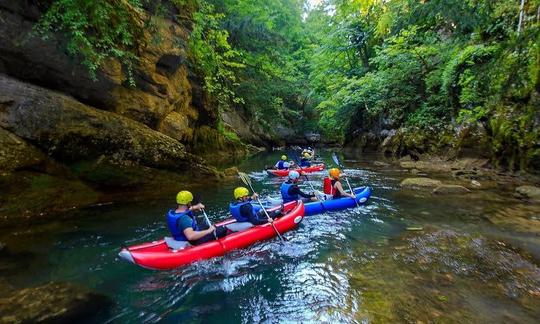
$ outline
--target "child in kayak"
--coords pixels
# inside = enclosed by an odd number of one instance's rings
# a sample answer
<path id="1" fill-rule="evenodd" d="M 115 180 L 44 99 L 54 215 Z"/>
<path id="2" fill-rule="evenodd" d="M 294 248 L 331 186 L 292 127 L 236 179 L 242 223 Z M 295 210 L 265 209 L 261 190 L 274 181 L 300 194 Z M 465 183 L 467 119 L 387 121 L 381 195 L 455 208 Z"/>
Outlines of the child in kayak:
<path id="1" fill-rule="evenodd" d="M 282 198 L 284 203 L 297 200 L 302 196 L 302 200 L 309 201 L 317 201 L 315 194 L 308 194 L 303 192 L 300 188 L 297 183 L 299 180 L 300 174 L 296 171 L 290 171 L 288 176 L 288 180 L 282 184 L 280 190 Z"/>
<path id="2" fill-rule="evenodd" d="M 335 168 L 329 169 L 329 178 L 324 179 L 324 186 L 323 184 L 325 194 L 329 194 L 333 196 L 333 199 L 339 199 L 343 197 L 350 197 L 354 199 L 356 198 L 354 194 L 350 194 L 345 191 L 339 179 L 341 174 L 339 169 Z"/>
<path id="3" fill-rule="evenodd" d="M 250 196 L 249 191 L 246 187 L 237 187 L 234 191 L 234 197 L 236 201 L 230 204 L 230 211 L 234 218 L 239 222 L 248 222 L 254 225 L 259 225 L 267 223 L 269 221 L 265 214 L 263 210 L 255 211 L 251 201 L 258 198 L 257 192 Z M 267 211 L 272 220 L 277 217 L 281 216 L 281 210 L 275 211 Z"/>
<path id="4" fill-rule="evenodd" d="M 167 223 L 169 230 L 176 241 L 188 242 L 193 245 L 198 245 L 223 237 L 227 234 L 227 230 L 224 226 L 216 227 L 212 225 L 207 230 L 200 230 L 193 212 L 204 209 L 204 205 L 200 203 L 192 206 L 193 197 L 192 193 L 188 191 L 180 191 L 177 195 L 176 199 L 177 203 L 177 208 L 168 212 L 167 217 Z"/>

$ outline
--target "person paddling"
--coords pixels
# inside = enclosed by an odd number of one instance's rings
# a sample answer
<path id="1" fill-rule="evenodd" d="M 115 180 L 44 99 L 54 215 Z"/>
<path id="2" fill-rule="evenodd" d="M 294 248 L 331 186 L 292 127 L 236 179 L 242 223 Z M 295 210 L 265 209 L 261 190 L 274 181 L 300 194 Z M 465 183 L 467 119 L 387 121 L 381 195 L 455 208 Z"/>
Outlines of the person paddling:
<path id="1" fill-rule="evenodd" d="M 212 225 L 206 230 L 200 230 L 193 212 L 202 210 L 205 206 L 201 203 L 192 206 L 193 197 L 192 193 L 184 190 L 179 192 L 176 197 L 177 207 L 178 208 L 169 210 L 167 217 L 167 223 L 169 230 L 176 241 L 188 242 L 193 245 L 198 245 L 204 243 L 223 237 L 227 234 L 227 230 L 224 226 L 216 227 Z"/>
<path id="2" fill-rule="evenodd" d="M 324 183 L 323 185 L 325 194 L 329 194 L 333 196 L 333 199 L 338 199 L 344 197 L 350 197 L 354 199 L 356 198 L 354 194 L 350 194 L 345 191 L 339 179 L 341 175 L 341 171 L 337 168 L 333 168 L 329 170 L 329 178 L 324 179 Z"/>
<path id="3" fill-rule="evenodd" d="M 257 193 L 253 193 L 253 195 L 249 196 L 249 190 L 244 187 L 237 187 L 233 192 L 235 200 L 236 201 L 230 204 L 230 211 L 234 218 L 239 222 L 248 222 L 254 225 L 259 225 L 267 223 L 268 219 L 262 210 L 256 212 L 252 204 L 252 200 L 256 200 L 258 197 Z M 280 210 L 275 211 L 268 211 L 270 218 L 274 219 L 282 215 Z"/>
<path id="4" fill-rule="evenodd" d="M 282 155 L 280 160 L 274 165 L 274 169 L 282 170 L 286 170 L 290 168 L 294 163 L 291 161 L 292 162 L 287 162 L 287 157 L 286 155 Z"/>
<path id="5" fill-rule="evenodd" d="M 311 162 L 312 156 L 306 151 L 304 152 L 303 153 L 301 158 L 300 165 L 302 167 L 309 167 L 311 166 Z"/>
<path id="6" fill-rule="evenodd" d="M 297 200 L 302 196 L 302 200 L 309 201 L 317 201 L 315 194 L 308 194 L 303 192 L 300 188 L 297 183 L 299 180 L 300 174 L 296 171 L 290 171 L 288 176 L 288 180 L 284 182 L 281 186 L 280 190 L 282 198 L 284 203 Z"/>

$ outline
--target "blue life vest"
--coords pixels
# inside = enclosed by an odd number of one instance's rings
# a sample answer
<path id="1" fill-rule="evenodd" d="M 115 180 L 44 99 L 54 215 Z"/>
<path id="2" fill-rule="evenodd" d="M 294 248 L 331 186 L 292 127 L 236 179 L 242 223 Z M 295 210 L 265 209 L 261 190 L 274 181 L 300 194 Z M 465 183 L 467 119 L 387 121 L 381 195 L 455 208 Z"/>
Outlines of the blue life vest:
<path id="1" fill-rule="evenodd" d="M 235 219 L 239 222 L 249 222 L 249 219 L 241 214 L 240 208 L 244 205 L 252 203 L 249 201 L 245 202 L 239 202 L 231 203 L 229 207 L 230 208 L 230 212 Z M 253 213 L 254 215 L 255 213 L 255 208 L 252 209 Z"/>
<path id="2" fill-rule="evenodd" d="M 301 162 L 300 166 L 303 167 L 309 167 L 311 166 L 311 162 L 310 161 L 306 159 L 302 159 Z"/>
<path id="3" fill-rule="evenodd" d="M 188 241 L 188 240 L 184 233 L 180 230 L 179 226 L 179 221 L 181 217 L 190 217 L 192 222 L 192 226 L 193 230 L 198 231 L 199 229 L 195 218 L 190 210 L 181 213 L 177 213 L 173 210 L 169 210 L 167 217 L 167 224 L 170 232 L 175 240 L 180 241 Z"/>
<path id="4" fill-rule="evenodd" d="M 284 165 L 285 161 L 281 160 L 280 160 L 277 165 L 278 170 L 283 170 L 287 168 Z"/>
<path id="5" fill-rule="evenodd" d="M 299 199 L 299 198 L 298 194 L 292 195 L 291 195 L 288 193 L 290 188 L 295 185 L 292 183 L 285 182 L 281 185 L 280 190 L 283 201 L 283 203 L 286 203 L 291 201 L 295 201 Z"/>

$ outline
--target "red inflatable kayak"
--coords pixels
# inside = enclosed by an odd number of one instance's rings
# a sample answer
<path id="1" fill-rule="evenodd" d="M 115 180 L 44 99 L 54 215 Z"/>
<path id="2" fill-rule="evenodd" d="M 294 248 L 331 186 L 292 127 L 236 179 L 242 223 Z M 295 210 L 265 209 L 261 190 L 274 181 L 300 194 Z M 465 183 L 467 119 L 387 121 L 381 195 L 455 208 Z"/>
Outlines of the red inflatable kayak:
<path id="1" fill-rule="evenodd" d="M 173 269 L 200 260 L 223 255 L 232 250 L 244 248 L 256 242 L 269 239 L 277 235 L 276 234 L 270 223 L 256 226 L 230 234 L 218 240 L 195 246 L 189 246 L 185 248 L 177 250 L 171 249 L 165 240 L 161 240 L 128 247 L 121 250 L 119 256 L 124 259 L 145 268 L 157 270 L 162 270 Z M 304 214 L 304 205 L 301 201 L 284 204 L 284 211 L 286 214 L 273 222 L 275 226 L 281 234 L 294 228 L 302 221 Z M 238 225 L 246 223 L 238 223 L 233 219 L 229 219 L 220 223 L 216 224 L 217 226 L 234 224 Z"/>
<path id="2" fill-rule="evenodd" d="M 301 174 L 308 173 L 323 171 L 325 169 L 325 165 L 323 164 L 318 164 L 320 165 L 315 165 L 308 167 L 303 167 L 302 170 L 298 168 L 296 169 L 283 170 L 269 169 L 267 170 L 267 174 L 279 177 L 284 177 L 288 176 L 289 172 L 293 170 L 297 171 Z"/>

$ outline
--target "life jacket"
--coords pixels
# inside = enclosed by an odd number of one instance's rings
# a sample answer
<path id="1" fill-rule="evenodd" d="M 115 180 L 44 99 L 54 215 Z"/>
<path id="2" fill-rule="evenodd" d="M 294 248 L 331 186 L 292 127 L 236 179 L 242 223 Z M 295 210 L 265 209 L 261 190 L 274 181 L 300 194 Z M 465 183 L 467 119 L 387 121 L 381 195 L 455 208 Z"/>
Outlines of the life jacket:
<path id="1" fill-rule="evenodd" d="M 300 166 L 303 167 L 309 167 L 311 166 L 311 162 L 308 160 L 310 159 L 304 158 L 300 160 L 302 161 L 301 162 Z"/>
<path id="2" fill-rule="evenodd" d="M 195 218 L 190 210 L 181 213 L 177 213 L 173 210 L 169 210 L 167 217 L 167 224 L 170 232 L 174 239 L 178 241 L 188 241 L 187 237 L 185 236 L 183 232 L 179 227 L 179 222 L 181 217 L 190 217 L 192 222 L 191 226 L 193 230 L 198 231 L 199 229 Z"/>
<path id="3" fill-rule="evenodd" d="M 278 165 L 278 170 L 282 170 L 286 169 L 284 165 L 285 161 L 281 160 L 280 160 L 277 165 Z"/>
<path id="4" fill-rule="evenodd" d="M 332 179 L 328 177 L 325 177 L 323 181 L 323 192 L 326 194 L 330 195 L 334 195 L 335 191 L 336 191 L 334 187 L 333 186 Z"/>
<path id="5" fill-rule="evenodd" d="M 241 214 L 241 207 L 252 202 L 248 201 L 246 202 L 235 202 L 230 204 L 229 207 L 230 212 L 235 219 L 239 222 L 249 222 L 248 218 Z M 253 208 L 252 211 L 255 215 L 255 208 Z"/>
<path id="6" fill-rule="evenodd" d="M 289 194 L 289 192 L 290 188 L 294 186 L 295 184 L 287 182 L 285 182 L 281 185 L 280 190 L 283 201 L 283 203 L 286 203 L 291 201 L 295 201 L 299 199 L 299 198 L 298 194 L 292 195 Z"/>

